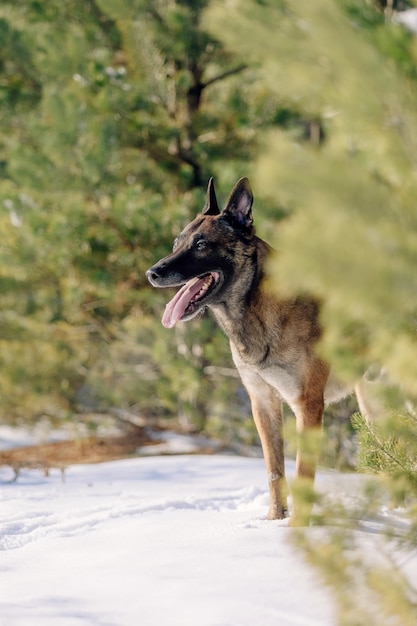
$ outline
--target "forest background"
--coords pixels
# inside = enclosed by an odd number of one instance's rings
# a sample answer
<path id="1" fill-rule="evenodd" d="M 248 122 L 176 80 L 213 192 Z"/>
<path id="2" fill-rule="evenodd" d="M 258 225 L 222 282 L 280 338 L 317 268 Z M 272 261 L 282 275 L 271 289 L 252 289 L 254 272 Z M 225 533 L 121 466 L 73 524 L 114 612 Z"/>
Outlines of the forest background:
<path id="1" fill-rule="evenodd" d="M 301 2 L 238 0 L 223 2 L 204 0 L 77 0 L 41 2 L 33 0 L 5 0 L 0 7 L 0 291 L 1 295 L 0 374 L 0 419 L 7 422 L 48 420 L 59 423 L 83 419 L 96 427 L 93 417 L 121 407 L 147 419 L 163 417 L 227 440 L 253 441 L 255 435 L 246 398 L 232 365 L 226 340 L 209 316 L 167 332 L 159 323 L 167 294 L 150 288 L 143 272 L 168 251 L 177 232 L 202 208 L 207 179 L 213 175 L 224 199 L 239 176 L 249 176 L 255 192 L 255 215 L 259 233 L 281 251 L 273 267 L 278 289 L 307 291 L 322 297 L 326 332 L 322 348 L 342 377 L 352 381 L 371 365 L 384 366 L 390 390 L 392 383 L 410 398 L 417 393 L 415 348 L 417 275 L 416 182 L 417 136 L 417 38 L 395 20 L 396 11 L 412 5 L 359 0 Z"/>

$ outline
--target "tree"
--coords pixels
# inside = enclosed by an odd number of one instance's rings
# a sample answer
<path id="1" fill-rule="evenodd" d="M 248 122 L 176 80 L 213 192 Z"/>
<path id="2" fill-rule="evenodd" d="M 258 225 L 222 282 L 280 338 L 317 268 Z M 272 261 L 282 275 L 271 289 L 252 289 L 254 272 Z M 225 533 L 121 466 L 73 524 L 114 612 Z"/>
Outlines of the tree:
<path id="1" fill-rule="evenodd" d="M 148 415 L 181 416 L 203 427 L 209 418 L 225 414 L 230 385 L 238 387 L 234 378 L 220 382 L 216 367 L 231 364 L 225 340 L 209 320 L 168 334 L 158 323 L 165 296 L 150 289 L 144 275 L 145 269 L 166 253 L 181 226 L 203 206 L 206 179 L 213 174 L 230 186 L 254 148 L 253 129 L 269 121 L 272 111 L 265 94 L 249 102 L 240 76 L 250 74 L 242 60 L 228 53 L 220 41 L 205 31 L 201 17 L 207 1 L 76 0 L 41 3 L 19 0 L 1 3 L 0 28 L 5 42 L 0 59 L 2 120 L 9 133 L 1 139 L 0 198 L 2 316 L 3 326 L 0 348 L 2 379 L 1 407 L 4 417 L 70 416 L 82 410 L 104 410 L 113 405 L 131 407 Z M 238 402 L 230 413 L 239 416 L 243 412 Z"/>
<path id="2" fill-rule="evenodd" d="M 369 3 L 351 0 L 340 3 L 323 0 L 317 3 L 302 2 L 289 10 L 287 3 L 263 3 L 262 8 L 250 1 L 236 3 L 233 15 L 228 14 L 237 28 L 224 33 L 229 45 L 244 50 L 248 59 L 261 64 L 265 81 L 290 111 L 299 109 L 299 119 L 317 120 L 325 140 L 316 143 L 304 141 L 282 126 L 267 134 L 263 150 L 260 154 L 255 184 L 273 194 L 292 212 L 292 218 L 279 226 L 276 242 L 281 252 L 274 267 L 279 288 L 314 292 L 324 299 L 323 318 L 326 330 L 324 349 L 341 373 L 353 381 L 371 363 L 383 364 L 392 379 L 410 393 L 416 393 L 415 327 L 416 293 L 415 252 L 417 248 L 414 171 L 417 134 L 415 53 L 415 39 L 398 26 L 387 24 L 382 13 Z M 212 24 L 221 23 L 221 9 L 212 7 Z"/>

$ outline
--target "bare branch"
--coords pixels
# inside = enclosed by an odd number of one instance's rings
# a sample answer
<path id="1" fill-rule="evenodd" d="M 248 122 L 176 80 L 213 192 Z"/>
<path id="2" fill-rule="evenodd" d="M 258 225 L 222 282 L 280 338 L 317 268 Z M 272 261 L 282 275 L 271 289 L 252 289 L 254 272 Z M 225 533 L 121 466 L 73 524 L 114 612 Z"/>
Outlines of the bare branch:
<path id="1" fill-rule="evenodd" d="M 248 67 L 246 64 L 242 64 L 234 68 L 226 71 L 221 74 L 218 75 L 202 84 L 201 88 L 204 89 L 212 84 L 230 76 L 239 73 L 244 70 Z"/>

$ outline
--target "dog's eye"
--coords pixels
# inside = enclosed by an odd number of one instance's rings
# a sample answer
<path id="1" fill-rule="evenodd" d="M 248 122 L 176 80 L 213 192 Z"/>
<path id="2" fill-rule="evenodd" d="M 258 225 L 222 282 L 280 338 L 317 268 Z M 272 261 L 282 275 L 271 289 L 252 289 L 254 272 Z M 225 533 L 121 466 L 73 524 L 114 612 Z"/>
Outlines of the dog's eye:
<path id="1" fill-rule="evenodd" d="M 200 239 L 195 242 L 195 246 L 197 250 L 201 250 L 205 248 L 207 244 L 206 240 Z"/>

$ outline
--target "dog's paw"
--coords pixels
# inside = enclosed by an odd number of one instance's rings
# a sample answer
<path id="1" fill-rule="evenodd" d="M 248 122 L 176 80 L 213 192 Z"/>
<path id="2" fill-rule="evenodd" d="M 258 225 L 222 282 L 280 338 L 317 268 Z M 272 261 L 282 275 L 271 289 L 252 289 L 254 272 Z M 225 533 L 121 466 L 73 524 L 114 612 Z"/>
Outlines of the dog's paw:
<path id="1" fill-rule="evenodd" d="M 273 506 L 275 507 L 270 507 L 266 519 L 269 520 L 280 520 L 284 519 L 288 517 L 288 511 L 286 507 L 282 506 Z"/>

